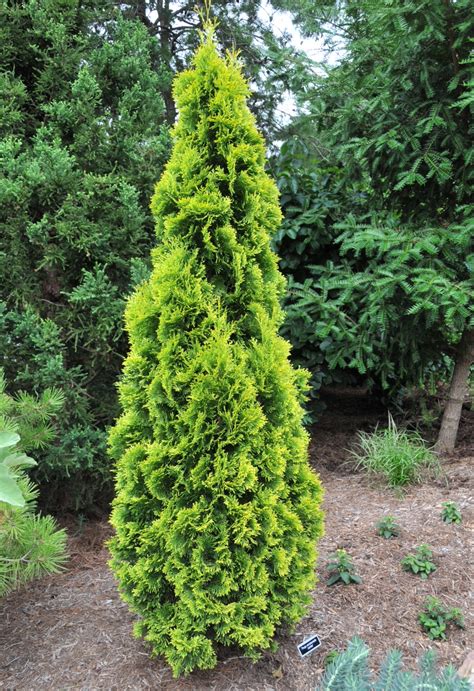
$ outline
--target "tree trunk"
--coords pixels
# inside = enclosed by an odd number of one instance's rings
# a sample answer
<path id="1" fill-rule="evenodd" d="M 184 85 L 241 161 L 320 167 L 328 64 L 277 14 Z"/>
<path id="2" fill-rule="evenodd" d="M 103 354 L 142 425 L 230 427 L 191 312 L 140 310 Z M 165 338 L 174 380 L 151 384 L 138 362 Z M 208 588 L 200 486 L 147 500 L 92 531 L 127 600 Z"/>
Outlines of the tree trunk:
<path id="1" fill-rule="evenodd" d="M 446 404 L 435 449 L 440 452 L 449 451 L 453 451 L 455 444 L 461 415 L 462 407 L 467 390 L 467 386 L 470 372 L 470 368 L 474 360 L 474 330 L 466 330 L 463 334 L 457 350 L 455 365 L 449 391 L 448 400 Z"/>
<path id="2" fill-rule="evenodd" d="M 170 4 L 169 0 L 165 0 L 157 3 L 156 10 L 158 14 L 159 34 L 162 58 L 171 69 L 173 51 L 171 44 L 171 32 L 172 14 L 170 8 Z M 167 121 L 170 125 L 174 125 L 177 115 L 176 108 L 172 92 L 172 87 L 170 82 L 170 86 L 162 93 L 164 101 Z"/>
<path id="3" fill-rule="evenodd" d="M 170 0 L 159 0 L 153 5 L 147 0 L 130 0 L 126 5 L 129 9 L 125 12 L 125 16 L 137 18 L 144 24 L 151 36 L 159 36 L 160 44 L 160 58 L 169 68 L 172 73 L 172 65 L 171 65 L 174 48 L 172 44 L 172 21 L 173 17 L 179 11 L 171 12 L 170 7 Z M 164 102 L 166 114 L 166 119 L 169 125 L 174 125 L 177 115 L 172 92 L 171 78 L 168 87 L 162 89 L 162 94 Z M 158 17 L 155 21 L 151 21 L 149 14 L 152 10 L 157 13 Z"/>

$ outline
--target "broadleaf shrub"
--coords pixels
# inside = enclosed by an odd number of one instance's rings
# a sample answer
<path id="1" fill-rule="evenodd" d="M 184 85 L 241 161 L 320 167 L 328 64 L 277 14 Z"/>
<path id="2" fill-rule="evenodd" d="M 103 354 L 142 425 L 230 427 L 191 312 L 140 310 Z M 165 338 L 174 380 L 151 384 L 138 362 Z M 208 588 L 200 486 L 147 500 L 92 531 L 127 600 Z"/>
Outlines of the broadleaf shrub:
<path id="1" fill-rule="evenodd" d="M 237 646 L 254 659 L 271 644 L 278 626 L 294 624 L 305 613 L 314 579 L 316 542 L 322 531 L 321 488 L 307 461 L 308 436 L 302 425 L 302 404 L 308 373 L 293 369 L 288 360 L 289 346 L 277 333 L 283 315 L 279 303 L 284 284 L 269 239 L 281 220 L 276 186 L 264 171 L 265 148 L 246 103 L 248 89 L 235 56 L 219 57 L 210 29 L 195 57 L 192 69 L 181 74 L 175 82 L 175 96 L 179 113 L 172 156 L 156 189 L 152 207 L 157 223 L 158 246 L 152 255 L 152 277 L 138 286 L 125 311 L 130 348 L 119 387 L 123 413 L 110 435 L 111 455 L 117 462 L 116 496 L 111 520 L 117 532 L 110 545 L 113 567 L 123 596 L 140 618 L 135 631 L 150 643 L 153 654 L 164 654 L 176 675 L 216 665 L 218 645 Z"/>

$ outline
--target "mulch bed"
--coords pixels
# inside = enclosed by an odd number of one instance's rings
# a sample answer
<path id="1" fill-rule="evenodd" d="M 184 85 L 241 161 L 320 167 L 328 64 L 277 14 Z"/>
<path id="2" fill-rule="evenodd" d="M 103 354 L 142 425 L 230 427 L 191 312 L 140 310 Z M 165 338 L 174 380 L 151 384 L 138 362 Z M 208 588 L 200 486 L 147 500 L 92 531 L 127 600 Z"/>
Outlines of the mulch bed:
<path id="1" fill-rule="evenodd" d="M 160 659 L 150 660 L 146 644 L 131 637 L 132 616 L 117 595 L 116 586 L 107 565 L 108 554 L 103 542 L 111 532 L 105 520 L 70 529 L 70 562 L 68 571 L 58 576 L 46 577 L 0 601 L 0 688 L 24 690 L 87 689 L 127 690 L 138 689 L 188 690 L 309 691 L 314 689 L 323 669 L 324 656 L 331 650 L 344 648 L 351 636 L 360 635 L 372 648 L 372 663 L 376 668 L 390 647 L 397 647 L 404 653 L 406 665 L 413 668 L 423 651 L 434 647 L 441 663 L 459 667 L 472 645 L 472 605 L 472 511 L 473 413 L 465 413 L 457 452 L 443 461 L 444 475 L 398 495 L 373 483 L 347 465 L 347 449 L 352 443 L 357 429 L 374 427 L 380 414 L 356 405 L 357 414 L 346 412 L 343 405 L 336 411 L 328 411 L 314 430 L 311 456 L 325 487 L 326 533 L 319 546 L 318 574 L 321 580 L 314 592 L 313 606 L 293 635 L 280 636 L 278 652 L 264 654 L 256 664 L 235 652 L 224 654 L 216 670 L 194 673 L 185 679 L 174 680 L 167 665 Z M 466 630 L 452 629 L 447 641 L 432 642 L 420 631 L 417 616 L 427 595 L 435 595 L 451 607 L 460 607 L 466 615 Z M 340 546 L 348 551 L 363 581 L 361 585 L 325 587 L 327 556 Z M 401 570 L 400 559 L 423 541 L 431 546 L 438 569 L 426 582 Z M 395 515 L 403 531 L 399 537 L 388 541 L 375 535 L 375 522 L 386 512 Z M 464 515 L 462 525 L 445 525 L 440 519 L 441 501 L 455 500 Z M 295 646 L 311 633 L 317 633 L 323 641 L 321 648 L 302 660 Z"/>

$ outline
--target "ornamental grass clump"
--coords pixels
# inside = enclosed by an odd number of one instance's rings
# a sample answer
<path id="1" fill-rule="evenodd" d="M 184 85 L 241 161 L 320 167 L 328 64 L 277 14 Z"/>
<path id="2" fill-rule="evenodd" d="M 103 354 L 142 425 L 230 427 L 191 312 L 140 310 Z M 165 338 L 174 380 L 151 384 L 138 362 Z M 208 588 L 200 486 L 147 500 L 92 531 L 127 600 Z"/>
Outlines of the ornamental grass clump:
<path id="1" fill-rule="evenodd" d="M 391 488 L 402 487 L 409 484 L 420 482 L 425 471 L 439 469 L 439 464 L 434 454 L 425 444 L 418 432 L 398 429 L 391 415 L 388 416 L 388 427 L 384 429 L 377 429 L 372 433 L 359 432 L 358 444 L 359 448 L 351 452 L 355 460 L 357 468 L 361 467 L 370 474 L 383 477 Z"/>
<path id="2" fill-rule="evenodd" d="M 190 68 L 176 79 L 174 93 L 179 113 L 171 158 L 157 187 L 151 206 L 157 222 L 158 245 L 152 255 L 152 275 L 129 300 L 125 318 L 131 346 L 119 388 L 123 412 L 110 436 L 111 456 L 117 461 L 116 490 L 112 518 L 116 533 L 111 542 L 112 564 L 124 598 L 140 617 L 134 632 L 150 642 L 153 654 L 165 656 L 176 676 L 216 665 L 219 646 L 237 646 L 252 658 L 271 646 L 277 628 L 297 622 L 305 612 L 313 585 L 317 538 L 322 534 L 321 487 L 307 460 L 308 437 L 302 425 L 302 407 L 307 375 L 289 365 L 289 345 L 277 334 L 283 316 L 279 301 L 285 286 L 269 242 L 281 219 L 276 186 L 265 172 L 265 146 L 246 104 L 248 89 L 235 56 L 219 57 L 211 30 L 207 31 Z"/>

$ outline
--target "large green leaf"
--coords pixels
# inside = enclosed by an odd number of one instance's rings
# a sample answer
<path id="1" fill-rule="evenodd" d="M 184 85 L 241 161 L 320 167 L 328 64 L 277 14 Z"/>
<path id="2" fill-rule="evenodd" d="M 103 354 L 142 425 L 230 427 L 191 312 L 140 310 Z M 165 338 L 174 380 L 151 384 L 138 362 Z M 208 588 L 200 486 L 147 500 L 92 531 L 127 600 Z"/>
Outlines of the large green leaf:
<path id="1" fill-rule="evenodd" d="M 7 456 L 3 461 L 3 465 L 12 468 L 19 468 L 32 467 L 37 465 L 36 461 L 24 453 L 14 453 Z"/>
<path id="2" fill-rule="evenodd" d="M 0 501 L 5 502 L 14 506 L 21 507 L 25 506 L 25 501 L 20 489 L 16 481 L 10 474 L 4 465 L 0 465 Z"/>
<path id="3" fill-rule="evenodd" d="M 20 441 L 20 437 L 17 433 L 8 431 L 2 431 L 0 434 L 0 448 L 7 448 L 15 445 Z"/>

